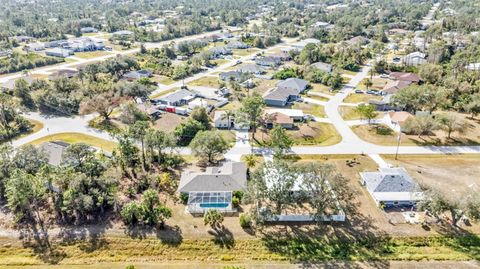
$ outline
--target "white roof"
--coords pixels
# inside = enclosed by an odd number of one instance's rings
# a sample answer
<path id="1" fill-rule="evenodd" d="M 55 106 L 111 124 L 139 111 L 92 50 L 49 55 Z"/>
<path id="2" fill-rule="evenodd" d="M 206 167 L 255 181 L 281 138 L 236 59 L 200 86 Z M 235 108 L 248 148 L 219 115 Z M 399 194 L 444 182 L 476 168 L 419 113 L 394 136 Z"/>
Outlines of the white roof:
<path id="1" fill-rule="evenodd" d="M 214 116 L 214 120 L 215 122 L 219 120 L 226 120 L 226 115 L 228 114 L 224 111 L 215 111 Z"/>
<path id="2" fill-rule="evenodd" d="M 296 109 L 282 109 L 278 108 L 280 109 L 270 109 L 266 111 L 266 113 L 271 114 L 276 113 L 280 113 L 286 115 L 290 117 L 304 117 L 304 114 L 302 110 Z"/>

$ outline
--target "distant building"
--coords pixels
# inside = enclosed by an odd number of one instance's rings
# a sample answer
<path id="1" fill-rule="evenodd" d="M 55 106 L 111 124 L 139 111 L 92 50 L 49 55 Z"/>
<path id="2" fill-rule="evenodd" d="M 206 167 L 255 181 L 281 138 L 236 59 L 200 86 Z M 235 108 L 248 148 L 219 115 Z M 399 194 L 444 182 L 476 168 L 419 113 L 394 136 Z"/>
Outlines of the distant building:
<path id="1" fill-rule="evenodd" d="M 112 34 L 113 37 L 118 39 L 119 38 L 128 38 L 132 36 L 134 32 L 126 30 L 120 30 L 122 31 L 117 31 L 113 33 Z"/>
<path id="2" fill-rule="evenodd" d="M 228 72 L 223 72 L 219 74 L 219 78 L 223 81 L 227 81 L 226 82 L 233 80 L 241 83 L 248 79 L 248 74 L 236 71 L 226 71 Z"/>
<path id="3" fill-rule="evenodd" d="M 283 128 L 288 129 L 292 129 L 294 125 L 294 123 L 293 119 L 286 115 L 282 113 L 278 112 L 273 112 L 271 113 L 266 113 L 265 118 L 265 127 L 270 129 L 274 127 L 275 125 L 279 125 Z"/>
<path id="4" fill-rule="evenodd" d="M 11 79 L 2 84 L 0 84 L 0 89 L 2 89 L 4 91 L 13 91 L 15 87 L 15 83 L 18 79 L 22 79 L 26 81 L 28 85 L 31 85 L 34 81 L 38 80 L 36 78 L 29 76 L 24 76 L 19 78 L 13 79 Z"/>
<path id="5" fill-rule="evenodd" d="M 318 62 L 311 64 L 310 67 L 314 68 L 327 73 L 331 73 L 333 69 L 333 66 L 330 64 L 322 62 Z"/>
<path id="6" fill-rule="evenodd" d="M 257 65 L 271 67 L 276 67 L 280 65 L 281 63 L 281 59 L 279 58 L 268 56 L 264 56 L 266 57 L 258 57 L 254 60 Z"/>
<path id="7" fill-rule="evenodd" d="M 74 54 L 75 53 L 71 50 L 60 48 L 53 48 L 45 51 L 45 54 L 48 56 L 59 57 L 64 58 Z"/>
<path id="8" fill-rule="evenodd" d="M 45 49 L 45 45 L 44 43 L 40 43 L 36 42 L 38 43 L 32 43 L 25 45 L 23 49 L 28 52 L 35 51 L 40 51 Z"/>
<path id="9" fill-rule="evenodd" d="M 307 38 L 309 39 L 305 39 L 293 44 L 292 47 L 294 49 L 299 50 L 303 50 L 304 47 L 309 44 L 319 44 L 320 42 L 320 40 L 312 38 Z"/>
<path id="10" fill-rule="evenodd" d="M 421 80 L 421 79 L 418 75 L 414 73 L 398 72 L 392 72 L 388 75 L 393 79 L 399 80 L 401 81 L 405 81 L 418 84 Z"/>
<path id="11" fill-rule="evenodd" d="M 99 30 L 93 27 L 84 27 L 80 29 L 81 33 L 97 33 L 98 31 Z"/>
<path id="12" fill-rule="evenodd" d="M 220 56 L 231 55 L 232 53 L 232 51 L 226 47 L 224 46 L 216 46 L 218 47 L 213 47 L 209 49 L 209 51 L 211 54 L 212 58 L 219 58 Z"/>
<path id="13" fill-rule="evenodd" d="M 265 73 L 265 69 L 262 67 L 255 64 L 242 64 L 244 65 L 240 65 L 236 70 L 238 72 L 246 73 L 250 73 L 256 75 L 260 75 Z"/>
<path id="14" fill-rule="evenodd" d="M 295 78 L 288 78 L 288 79 L 280 81 L 277 83 L 277 87 L 280 88 L 290 88 L 295 90 L 299 93 L 301 93 L 306 90 L 309 84 L 306 80 Z"/>
<path id="15" fill-rule="evenodd" d="M 389 81 L 384 87 L 382 91 L 387 94 L 396 94 L 398 91 L 411 85 L 412 83 L 411 81 L 395 80 L 393 81 Z"/>
<path id="16" fill-rule="evenodd" d="M 426 56 L 424 53 L 418 52 L 414 52 L 407 55 L 403 58 L 403 63 L 408 66 L 418 66 L 426 63 Z"/>
<path id="17" fill-rule="evenodd" d="M 185 89 L 182 89 L 175 92 L 159 98 L 157 99 L 159 103 L 166 105 L 175 106 L 179 106 L 187 104 L 196 97 L 196 94 L 190 91 Z"/>
<path id="18" fill-rule="evenodd" d="M 62 78 L 71 78 L 75 76 L 79 73 L 79 71 L 70 69 L 63 69 L 55 72 L 48 76 L 48 79 L 51 80 L 56 80 Z"/>
<path id="19" fill-rule="evenodd" d="M 243 42 L 239 41 L 231 41 L 225 46 L 229 49 L 245 49 L 250 48 L 250 45 L 247 44 Z"/>
<path id="20" fill-rule="evenodd" d="M 33 39 L 33 37 L 27 36 L 15 36 L 16 41 L 20 43 L 24 42 L 28 42 Z"/>
<path id="21" fill-rule="evenodd" d="M 369 43 L 371 41 L 367 38 L 362 36 L 356 36 L 346 41 L 351 45 L 357 45 L 357 44 L 361 45 L 365 45 Z"/>
<path id="22" fill-rule="evenodd" d="M 123 77 L 125 79 L 128 81 L 135 81 L 142 78 L 148 78 L 152 76 L 152 72 L 151 72 L 147 70 L 139 70 L 137 71 L 131 71 L 124 74 Z"/>

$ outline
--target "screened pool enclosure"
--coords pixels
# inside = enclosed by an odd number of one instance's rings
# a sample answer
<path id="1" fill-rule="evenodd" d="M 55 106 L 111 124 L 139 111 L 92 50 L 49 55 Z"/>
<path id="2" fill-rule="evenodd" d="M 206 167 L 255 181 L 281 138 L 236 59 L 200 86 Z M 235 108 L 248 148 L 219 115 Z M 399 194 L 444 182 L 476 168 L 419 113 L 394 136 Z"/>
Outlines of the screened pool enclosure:
<path id="1" fill-rule="evenodd" d="M 215 209 L 221 212 L 236 212 L 232 205 L 232 191 L 222 192 L 189 192 L 189 196 L 186 209 L 190 213 L 195 214 L 203 213 L 211 209 Z"/>

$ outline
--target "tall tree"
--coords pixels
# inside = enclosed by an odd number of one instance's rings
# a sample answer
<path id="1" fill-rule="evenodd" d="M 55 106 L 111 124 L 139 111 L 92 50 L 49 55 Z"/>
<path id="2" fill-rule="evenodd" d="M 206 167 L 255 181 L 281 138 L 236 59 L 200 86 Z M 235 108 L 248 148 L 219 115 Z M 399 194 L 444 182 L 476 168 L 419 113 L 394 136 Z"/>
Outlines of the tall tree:
<path id="1" fill-rule="evenodd" d="M 290 150 L 292 145 L 293 145 L 293 140 L 289 137 L 284 128 L 283 129 L 280 125 L 276 124 L 273 129 L 269 132 L 270 141 L 269 142 L 269 147 L 273 150 L 274 154 L 276 157 L 280 157 Z"/>
<path id="2" fill-rule="evenodd" d="M 240 108 L 240 112 L 245 113 L 243 114 L 247 115 L 249 124 L 252 129 L 252 138 L 255 138 L 255 133 L 261 119 L 262 113 L 263 113 L 263 109 L 266 105 L 262 97 L 255 93 L 253 95 L 246 98 L 242 101 L 242 107 Z"/>
<path id="3" fill-rule="evenodd" d="M 218 131 L 201 131 L 196 134 L 195 138 L 191 141 L 190 146 L 194 155 L 209 163 L 213 163 L 223 155 L 229 148 L 228 143 Z"/>

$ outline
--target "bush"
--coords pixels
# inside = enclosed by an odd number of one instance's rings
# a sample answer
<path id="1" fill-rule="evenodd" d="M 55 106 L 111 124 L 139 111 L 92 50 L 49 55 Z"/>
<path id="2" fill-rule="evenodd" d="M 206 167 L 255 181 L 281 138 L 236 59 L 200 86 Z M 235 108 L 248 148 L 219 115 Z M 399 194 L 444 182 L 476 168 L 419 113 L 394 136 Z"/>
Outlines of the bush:
<path id="1" fill-rule="evenodd" d="M 183 204 L 187 204 L 189 196 L 188 193 L 180 193 L 179 197 Z"/>
<path id="2" fill-rule="evenodd" d="M 252 221 L 251 217 L 247 214 L 241 214 L 239 219 L 240 225 L 242 228 L 246 229 L 251 227 Z"/>
<path id="3" fill-rule="evenodd" d="M 394 131 L 390 128 L 385 126 L 377 126 L 376 129 L 376 133 L 379 135 L 391 135 L 393 132 Z"/>
<path id="4" fill-rule="evenodd" d="M 240 203 L 240 199 L 237 197 L 232 197 L 232 203 L 233 207 L 237 208 L 238 206 L 239 208 Z"/>
<path id="5" fill-rule="evenodd" d="M 233 197 L 237 197 L 239 200 L 241 202 L 244 195 L 245 194 L 241 191 L 234 191 L 232 194 Z"/>
<path id="6" fill-rule="evenodd" d="M 126 269 L 134 269 L 137 268 L 133 265 L 128 265 L 127 264 Z"/>

